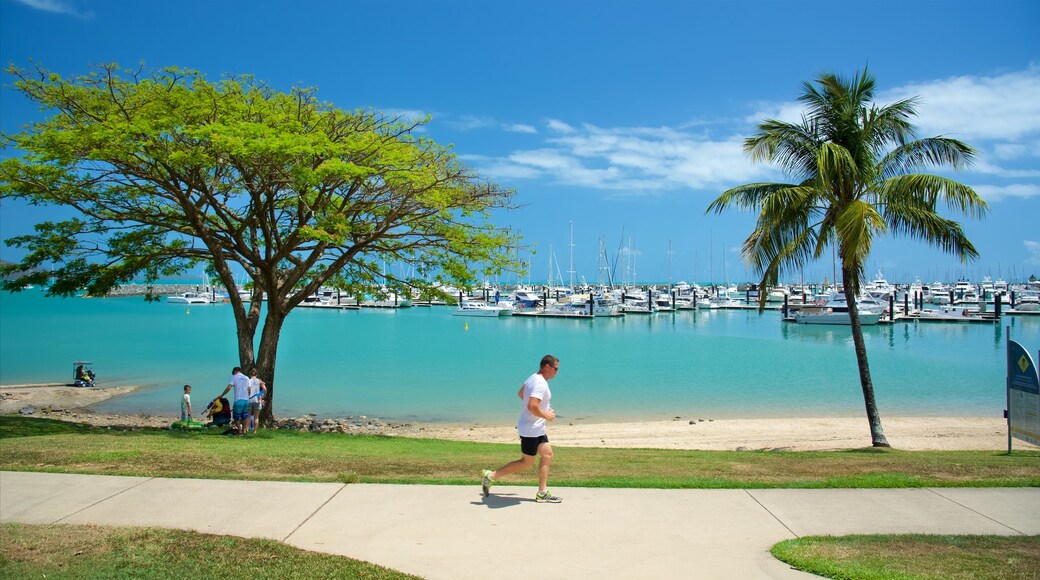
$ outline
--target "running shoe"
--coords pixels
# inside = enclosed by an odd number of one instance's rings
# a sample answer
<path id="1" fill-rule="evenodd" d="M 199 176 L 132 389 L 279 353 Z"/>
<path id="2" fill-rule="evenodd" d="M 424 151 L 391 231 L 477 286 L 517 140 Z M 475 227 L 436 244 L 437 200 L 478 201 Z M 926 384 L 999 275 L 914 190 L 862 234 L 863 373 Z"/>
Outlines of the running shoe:
<path id="1" fill-rule="evenodd" d="M 482 472 L 483 477 L 482 486 L 482 493 L 484 497 L 488 497 L 490 488 L 494 484 L 490 477 L 493 471 L 484 469 Z"/>
<path id="2" fill-rule="evenodd" d="M 536 494 L 535 501 L 539 503 L 558 503 L 562 502 L 562 498 L 557 496 L 553 496 L 549 490 L 540 491 Z"/>

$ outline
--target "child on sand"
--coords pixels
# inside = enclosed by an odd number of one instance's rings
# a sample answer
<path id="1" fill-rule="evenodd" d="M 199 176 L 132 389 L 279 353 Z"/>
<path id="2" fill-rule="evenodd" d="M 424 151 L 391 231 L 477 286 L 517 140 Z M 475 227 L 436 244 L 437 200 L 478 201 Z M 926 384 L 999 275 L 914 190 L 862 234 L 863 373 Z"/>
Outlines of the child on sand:
<path id="1" fill-rule="evenodd" d="M 184 393 L 181 402 L 181 420 L 192 420 L 192 412 L 190 399 L 191 387 L 190 385 L 184 385 L 183 389 Z"/>

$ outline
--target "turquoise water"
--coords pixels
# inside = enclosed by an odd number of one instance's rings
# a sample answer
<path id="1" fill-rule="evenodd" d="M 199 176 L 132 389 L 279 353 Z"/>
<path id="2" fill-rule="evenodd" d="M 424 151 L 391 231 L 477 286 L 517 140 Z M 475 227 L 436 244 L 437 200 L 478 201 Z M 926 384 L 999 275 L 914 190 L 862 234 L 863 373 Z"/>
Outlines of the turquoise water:
<path id="1" fill-rule="evenodd" d="M 551 383 L 554 407 L 563 419 L 636 419 L 862 415 L 862 401 L 849 328 L 782 324 L 777 311 L 695 311 L 588 321 L 515 317 L 491 319 L 453 317 L 448 307 L 391 310 L 331 311 L 299 308 L 290 315 L 283 330 L 275 386 L 275 411 L 282 416 L 313 412 L 323 416 L 366 415 L 390 420 L 496 422 L 516 420 L 518 387 L 547 352 L 561 358 L 561 371 Z M 222 392 L 237 355 L 231 306 L 146 303 L 140 298 L 54 299 L 33 291 L 0 297 L 0 383 L 68 382 L 74 360 L 93 360 L 101 386 L 142 385 L 143 390 L 99 405 L 101 411 L 177 413 L 182 384 L 191 383 L 196 407 Z M 1004 407 L 1004 327 L 1034 354 L 1040 345 L 1040 317 L 1005 317 L 1000 325 L 904 322 L 864 329 L 880 412 L 886 415 L 1000 416 Z"/>

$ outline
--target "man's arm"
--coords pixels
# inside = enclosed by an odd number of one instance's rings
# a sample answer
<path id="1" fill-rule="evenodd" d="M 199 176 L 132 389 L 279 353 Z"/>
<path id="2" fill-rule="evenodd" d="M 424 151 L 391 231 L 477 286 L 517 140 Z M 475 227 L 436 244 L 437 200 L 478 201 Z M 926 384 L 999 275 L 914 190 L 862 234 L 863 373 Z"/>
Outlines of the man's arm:
<path id="1" fill-rule="evenodd" d="M 543 418 L 549 421 L 553 421 L 555 418 L 555 414 L 553 410 L 549 409 L 544 412 L 539 406 L 542 399 L 531 397 L 528 402 L 528 409 L 532 415 Z"/>
<path id="2" fill-rule="evenodd" d="M 229 383 L 222 393 L 217 397 L 218 399 L 225 396 L 233 387 L 233 384 Z"/>

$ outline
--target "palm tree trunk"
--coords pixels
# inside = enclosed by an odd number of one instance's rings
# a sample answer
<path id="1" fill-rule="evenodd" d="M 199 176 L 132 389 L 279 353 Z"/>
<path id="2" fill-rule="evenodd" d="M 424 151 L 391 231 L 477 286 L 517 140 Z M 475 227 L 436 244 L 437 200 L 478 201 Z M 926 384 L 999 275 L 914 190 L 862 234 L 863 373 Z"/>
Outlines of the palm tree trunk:
<path id="1" fill-rule="evenodd" d="M 858 315 L 858 306 L 855 300 L 859 285 L 849 283 L 856 274 L 847 270 L 843 267 L 842 276 L 850 318 L 851 330 L 860 377 L 861 386 L 872 440 L 872 447 L 890 447 L 882 427 L 880 418 L 877 408 L 867 356 L 862 327 Z"/>

